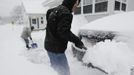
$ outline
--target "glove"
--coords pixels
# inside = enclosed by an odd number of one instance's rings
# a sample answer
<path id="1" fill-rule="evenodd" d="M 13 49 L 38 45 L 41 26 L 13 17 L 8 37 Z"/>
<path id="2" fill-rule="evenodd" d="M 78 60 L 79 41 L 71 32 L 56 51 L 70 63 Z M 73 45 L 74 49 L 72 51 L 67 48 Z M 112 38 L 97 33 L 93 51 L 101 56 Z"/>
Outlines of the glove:
<path id="1" fill-rule="evenodd" d="M 82 49 L 87 50 L 87 46 L 86 48 L 83 44 Z"/>
<path id="2" fill-rule="evenodd" d="M 75 44 L 75 46 L 81 49 L 87 50 L 87 49 L 81 41 L 81 44 L 77 44 L 79 43 Z"/>

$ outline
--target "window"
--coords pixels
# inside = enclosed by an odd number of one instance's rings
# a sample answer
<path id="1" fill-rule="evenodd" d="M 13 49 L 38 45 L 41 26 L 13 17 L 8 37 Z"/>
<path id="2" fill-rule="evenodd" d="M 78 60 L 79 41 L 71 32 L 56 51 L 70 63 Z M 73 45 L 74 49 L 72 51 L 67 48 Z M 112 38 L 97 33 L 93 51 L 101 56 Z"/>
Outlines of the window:
<path id="1" fill-rule="evenodd" d="M 32 19 L 32 24 L 36 24 L 36 19 Z"/>
<path id="2" fill-rule="evenodd" d="M 43 17 L 40 18 L 43 20 Z"/>
<path id="3" fill-rule="evenodd" d="M 43 19 L 43 17 L 40 18 Z"/>
<path id="4" fill-rule="evenodd" d="M 125 11 L 126 11 L 126 4 L 124 3 L 122 3 L 122 10 Z"/>
<path id="5" fill-rule="evenodd" d="M 42 16 L 41 18 L 41 24 L 43 24 L 44 23 L 43 18 Z"/>
<path id="6" fill-rule="evenodd" d="M 118 10 L 120 10 L 120 5 L 122 4 L 118 1 L 115 1 L 115 8 L 113 9 Z"/>
<path id="7" fill-rule="evenodd" d="M 96 3 L 95 6 L 95 12 L 106 12 L 107 10 L 108 5 L 108 1 L 104 2 Z"/>
<path id="8" fill-rule="evenodd" d="M 92 13 L 92 11 L 93 5 L 92 7 L 93 0 L 84 0 L 83 3 L 84 7 L 83 5 L 83 13 Z"/>
<path id="9" fill-rule="evenodd" d="M 42 24 L 45 22 L 42 20 L 41 23 Z"/>
<path id="10" fill-rule="evenodd" d="M 83 6 L 83 13 L 92 13 L 92 5 L 86 5 L 88 6 Z"/>

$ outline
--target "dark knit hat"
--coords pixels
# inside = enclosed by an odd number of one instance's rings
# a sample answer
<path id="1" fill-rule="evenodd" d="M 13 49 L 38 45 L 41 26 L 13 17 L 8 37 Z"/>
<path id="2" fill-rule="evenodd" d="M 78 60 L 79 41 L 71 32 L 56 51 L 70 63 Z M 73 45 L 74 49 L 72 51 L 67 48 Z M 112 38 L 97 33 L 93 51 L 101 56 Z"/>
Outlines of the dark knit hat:
<path id="1" fill-rule="evenodd" d="M 64 6 L 66 6 L 72 13 L 72 9 L 77 0 L 64 0 L 62 4 Z M 80 3 L 80 0 L 79 1 Z"/>

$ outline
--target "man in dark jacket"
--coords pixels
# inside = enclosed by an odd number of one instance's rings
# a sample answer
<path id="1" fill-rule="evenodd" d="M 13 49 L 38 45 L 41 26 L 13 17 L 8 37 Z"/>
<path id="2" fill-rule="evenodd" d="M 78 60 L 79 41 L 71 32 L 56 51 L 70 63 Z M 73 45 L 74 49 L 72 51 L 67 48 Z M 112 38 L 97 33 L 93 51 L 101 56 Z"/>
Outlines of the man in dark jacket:
<path id="1" fill-rule="evenodd" d="M 70 72 L 67 60 L 65 55 L 65 51 L 67 47 L 68 41 L 73 42 L 75 45 L 76 46 L 81 49 L 83 48 L 86 49 L 86 48 L 82 42 L 77 36 L 72 33 L 70 29 L 71 29 L 71 25 L 73 17 L 72 13 L 76 8 L 79 5 L 80 1 L 81 0 L 64 0 L 62 4 L 54 8 L 48 10 L 47 13 L 46 17 L 47 21 L 46 33 L 45 42 L 45 49 L 47 50 L 49 58 L 50 58 L 51 66 L 57 71 L 59 75 L 70 75 Z"/>

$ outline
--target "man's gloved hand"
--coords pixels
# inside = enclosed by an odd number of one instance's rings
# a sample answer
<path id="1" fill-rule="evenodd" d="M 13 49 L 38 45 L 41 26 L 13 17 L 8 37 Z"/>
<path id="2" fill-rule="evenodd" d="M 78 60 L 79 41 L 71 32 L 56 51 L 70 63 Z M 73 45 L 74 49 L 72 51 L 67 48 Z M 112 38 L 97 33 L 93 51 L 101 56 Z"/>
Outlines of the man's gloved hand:
<path id="1" fill-rule="evenodd" d="M 82 49 L 87 50 L 87 46 L 86 48 L 83 44 Z"/>
<path id="2" fill-rule="evenodd" d="M 84 46 L 83 42 L 82 44 L 75 44 L 75 46 L 81 49 L 87 50 L 88 49 Z"/>

